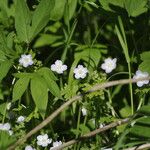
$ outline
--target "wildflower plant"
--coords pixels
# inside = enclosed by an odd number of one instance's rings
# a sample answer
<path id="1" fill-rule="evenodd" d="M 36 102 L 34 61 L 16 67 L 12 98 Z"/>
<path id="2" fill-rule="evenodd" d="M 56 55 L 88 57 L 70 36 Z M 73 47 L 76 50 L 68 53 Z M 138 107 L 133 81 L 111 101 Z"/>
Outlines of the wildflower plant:
<path id="1" fill-rule="evenodd" d="M 140 145 L 145 147 L 149 144 L 150 138 L 150 129 L 149 125 L 150 115 L 150 100 L 149 96 L 150 92 L 149 83 L 150 65 L 149 24 L 149 10 L 150 8 L 148 0 L 129 0 L 125 1 L 99 0 L 37 0 L 33 1 L 27 0 L 1 0 L 0 3 L 0 150 L 38 150 L 42 149 L 46 150 L 61 149 L 75 150 L 84 149 L 114 149 L 116 150 L 136 147 Z"/>

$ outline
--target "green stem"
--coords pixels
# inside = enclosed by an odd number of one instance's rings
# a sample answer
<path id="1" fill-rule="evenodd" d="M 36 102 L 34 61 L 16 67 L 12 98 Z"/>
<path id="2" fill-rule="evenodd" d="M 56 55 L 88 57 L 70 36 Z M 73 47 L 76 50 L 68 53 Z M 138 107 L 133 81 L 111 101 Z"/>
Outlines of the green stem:
<path id="1" fill-rule="evenodd" d="M 107 92 L 110 106 L 111 111 L 112 115 L 112 116 L 116 117 L 115 113 L 116 115 L 116 113 L 112 105 L 112 98 L 109 90 L 105 91 Z"/>
<path id="2" fill-rule="evenodd" d="M 83 125 L 85 126 L 87 119 L 87 114 L 84 119 Z M 80 150 L 81 141 L 80 143 L 79 141 L 77 148 L 77 150 Z M 83 132 L 81 132 L 81 137 L 83 134 Z"/>
<path id="3" fill-rule="evenodd" d="M 75 18 L 75 20 L 72 27 L 71 31 L 67 40 L 67 42 L 63 53 L 61 58 L 62 62 L 64 62 L 66 58 L 67 52 L 72 38 L 74 32 L 77 24 L 77 20 Z"/>
<path id="4" fill-rule="evenodd" d="M 7 104 L 9 103 L 7 103 L 5 108 L 4 109 L 4 114 L 2 119 L 2 123 L 6 122 L 5 121 L 7 109 Z"/>
<path id="5" fill-rule="evenodd" d="M 79 133 L 79 128 L 81 115 L 81 110 L 79 106 L 78 116 L 77 125 L 77 130 L 76 139 L 77 139 L 79 135 L 78 131 Z M 74 146 L 74 150 L 76 150 L 78 145 L 76 143 Z"/>
<path id="6" fill-rule="evenodd" d="M 78 118 L 77 123 L 77 130 L 79 133 L 79 128 L 81 115 L 81 110 L 79 106 Z M 76 137 L 77 139 L 79 135 L 79 134 L 77 132 Z"/>
<path id="7" fill-rule="evenodd" d="M 140 100 L 137 110 L 139 110 L 140 109 L 142 104 L 144 100 L 145 95 L 144 97 L 140 98 Z"/>
<path id="8" fill-rule="evenodd" d="M 134 109 L 133 96 L 133 92 L 132 83 L 129 83 L 130 94 L 131 104 L 131 108 L 132 116 L 134 113 Z M 132 77 L 131 70 L 131 66 L 129 62 L 128 63 L 128 67 L 129 75 L 129 79 L 133 78 Z"/>

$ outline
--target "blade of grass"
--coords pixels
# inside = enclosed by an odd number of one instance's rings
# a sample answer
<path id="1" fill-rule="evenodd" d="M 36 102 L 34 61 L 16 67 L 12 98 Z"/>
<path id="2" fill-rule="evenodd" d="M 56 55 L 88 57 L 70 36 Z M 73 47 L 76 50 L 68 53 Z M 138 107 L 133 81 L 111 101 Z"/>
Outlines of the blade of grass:
<path id="1" fill-rule="evenodd" d="M 118 26 L 116 25 L 115 24 L 115 28 L 119 41 L 124 52 L 125 58 L 128 65 L 129 78 L 130 80 L 132 76 L 131 73 L 131 68 L 130 59 L 128 47 L 126 38 L 125 31 L 123 25 L 123 21 L 122 23 L 121 17 L 118 17 L 119 27 L 120 27 L 120 32 Z M 131 104 L 132 114 L 134 113 L 134 109 L 133 96 L 133 92 L 132 85 L 131 83 L 129 84 L 130 94 Z"/>

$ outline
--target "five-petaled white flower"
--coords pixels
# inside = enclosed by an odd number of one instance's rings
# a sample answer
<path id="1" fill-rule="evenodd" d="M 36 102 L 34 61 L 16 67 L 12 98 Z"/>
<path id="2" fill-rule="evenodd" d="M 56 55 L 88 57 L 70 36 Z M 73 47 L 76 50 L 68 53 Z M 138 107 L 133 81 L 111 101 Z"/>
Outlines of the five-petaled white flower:
<path id="1" fill-rule="evenodd" d="M 61 141 L 56 141 L 54 142 L 53 143 L 53 147 L 50 148 L 50 150 L 53 150 L 54 148 L 59 146 L 63 144 L 62 143 Z"/>
<path id="2" fill-rule="evenodd" d="M 21 64 L 23 67 L 27 67 L 33 64 L 34 63 L 32 59 L 32 57 L 29 53 L 28 55 L 24 54 L 20 56 L 22 57 L 19 59 L 20 66 Z"/>
<path id="3" fill-rule="evenodd" d="M 26 117 L 22 116 L 19 116 L 17 119 L 17 123 L 21 123 L 24 122 L 24 121 Z"/>
<path id="4" fill-rule="evenodd" d="M 0 123 L 0 130 L 6 131 L 10 134 L 8 135 L 12 135 L 13 133 L 13 131 L 11 129 L 11 125 L 8 123 L 3 123 L 5 124 Z"/>
<path id="5" fill-rule="evenodd" d="M 25 148 L 25 150 L 36 150 L 36 149 L 29 145 L 28 144 Z"/>
<path id="6" fill-rule="evenodd" d="M 37 136 L 37 144 L 43 147 L 47 147 L 52 141 L 52 139 L 49 139 L 47 134 L 43 134 L 45 135 L 41 135 Z"/>
<path id="7" fill-rule="evenodd" d="M 0 124 L 0 130 L 9 131 L 11 127 L 12 126 L 8 123 L 4 123 L 6 124 Z"/>
<path id="8" fill-rule="evenodd" d="M 105 59 L 103 64 L 101 66 L 102 69 L 105 70 L 106 74 L 107 73 L 113 72 L 111 71 L 113 70 L 117 67 L 116 66 L 117 59 L 116 58 L 112 59 L 110 58 L 106 58 L 108 59 Z"/>
<path id="9" fill-rule="evenodd" d="M 139 70 L 137 70 L 135 76 L 134 74 L 133 79 L 137 79 L 147 77 L 150 75 L 146 72 L 143 72 Z M 142 81 L 138 81 L 137 84 L 138 87 L 142 87 L 144 84 L 148 84 L 149 82 L 149 80 L 144 80 Z"/>
<path id="10" fill-rule="evenodd" d="M 87 115 L 87 109 L 83 107 L 82 106 L 81 112 L 82 110 L 82 115 L 85 116 Z"/>
<path id="11" fill-rule="evenodd" d="M 83 65 L 78 65 L 77 68 L 75 68 L 73 72 L 74 72 L 76 80 L 77 79 L 81 79 L 79 78 L 84 79 L 85 78 L 88 72 L 87 68 L 82 66 Z"/>
<path id="12" fill-rule="evenodd" d="M 58 74 L 62 74 L 66 69 L 67 71 L 67 66 L 65 64 L 64 66 L 61 60 L 56 60 L 54 65 L 53 63 L 51 66 L 51 70 L 57 72 Z"/>

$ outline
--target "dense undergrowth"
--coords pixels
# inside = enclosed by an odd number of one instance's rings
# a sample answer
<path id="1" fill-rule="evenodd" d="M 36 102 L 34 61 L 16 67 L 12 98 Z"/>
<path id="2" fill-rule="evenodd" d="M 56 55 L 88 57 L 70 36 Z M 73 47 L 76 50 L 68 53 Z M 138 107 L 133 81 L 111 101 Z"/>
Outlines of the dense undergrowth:
<path id="1" fill-rule="evenodd" d="M 149 79 L 141 80 L 133 84 L 129 81 L 127 85 L 119 84 L 112 87 L 100 89 L 93 92 L 88 92 L 93 86 L 115 80 L 126 79 L 138 79 L 144 77 L 149 77 L 150 69 L 149 65 L 150 63 L 150 33 L 150 1 L 148 0 L 40 0 L 0 0 L 0 99 L 0 150 L 6 150 L 19 139 L 25 135 L 66 102 L 77 95 L 83 95 L 77 100 L 69 106 L 62 109 L 60 113 L 49 123 L 15 148 L 15 150 L 19 150 L 23 149 L 28 150 L 46 150 L 53 149 L 72 139 L 75 139 L 98 128 L 102 128 L 111 123 L 130 116 L 132 118 L 124 125 L 119 124 L 104 132 L 64 148 L 66 150 L 96 150 L 108 148 L 118 150 L 145 144 L 150 142 L 150 94 Z"/>

